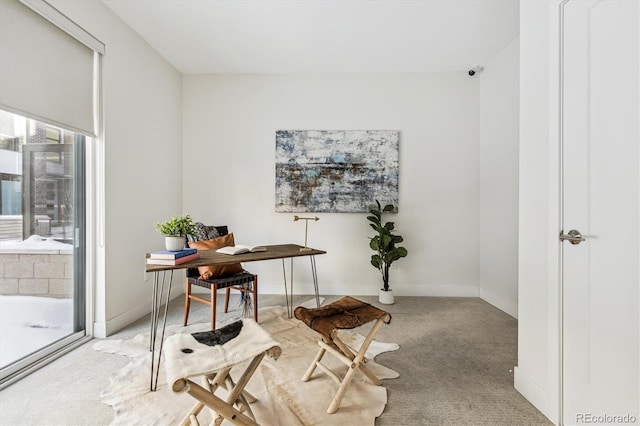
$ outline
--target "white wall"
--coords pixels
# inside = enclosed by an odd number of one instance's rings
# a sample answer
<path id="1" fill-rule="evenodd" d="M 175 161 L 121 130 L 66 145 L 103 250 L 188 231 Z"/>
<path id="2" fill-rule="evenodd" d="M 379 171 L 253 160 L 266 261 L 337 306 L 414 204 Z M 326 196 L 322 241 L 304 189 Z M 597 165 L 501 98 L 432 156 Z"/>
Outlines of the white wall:
<path id="1" fill-rule="evenodd" d="M 517 317 L 518 243 L 518 142 L 519 124 L 518 120 L 519 84 L 519 40 L 516 36 L 500 53 L 484 66 L 484 70 L 478 74 L 480 81 L 479 211 L 479 277 L 480 297 L 512 316 Z"/>
<path id="2" fill-rule="evenodd" d="M 519 232 L 518 365 L 515 370 L 514 384 L 517 389 L 544 414 L 554 422 L 559 423 L 559 291 L 558 272 L 559 244 L 557 232 L 559 228 L 558 183 L 558 7 L 559 0 L 546 1 L 522 1 L 520 5 L 520 119 Z"/>
<path id="3" fill-rule="evenodd" d="M 400 160 L 400 213 L 393 217 L 410 253 L 392 272 L 392 286 L 398 295 L 480 296 L 511 314 L 512 288 L 490 285 L 489 263 L 481 250 L 495 245 L 485 237 L 503 223 L 491 222 L 488 209 L 481 214 L 482 187 L 489 196 L 496 196 L 481 168 L 491 164 L 490 154 L 496 147 L 480 141 L 487 128 L 487 116 L 480 108 L 498 101 L 480 102 L 480 90 L 501 90 L 494 82 L 480 89 L 481 79 L 470 79 L 465 72 L 423 74 L 265 75 L 182 76 L 99 1 L 55 0 L 51 3 L 105 43 L 104 82 L 106 148 L 105 245 L 97 251 L 96 336 L 108 335 L 148 312 L 151 282 L 143 282 L 143 253 L 162 245 L 162 237 L 153 230 L 152 224 L 184 211 L 207 223 L 228 224 L 241 242 L 278 243 L 303 242 L 304 224 L 292 222 L 292 215 L 274 213 L 274 150 L 276 129 L 401 129 Z M 369 263 L 368 237 L 371 233 L 364 214 L 322 214 L 319 222 L 310 224 L 310 245 L 329 251 L 317 259 L 321 290 L 325 294 L 376 294 L 381 282 L 379 276 Z M 282 270 L 279 262 L 263 262 L 250 267 L 261 276 L 261 290 L 268 293 L 282 293 Z M 508 47 L 493 64 L 488 64 L 484 75 L 508 76 L 513 53 Z M 296 261 L 296 293 L 312 293 L 307 262 Z M 181 291 L 180 278 L 174 278 L 174 293 Z M 509 131 L 499 133 L 506 144 Z"/>
<path id="4" fill-rule="evenodd" d="M 400 234 L 404 235 L 409 253 L 391 272 L 391 285 L 396 295 L 478 296 L 479 146 L 479 81 L 462 72 L 422 74 L 217 75 L 183 75 L 183 115 L 184 209 L 196 219 L 211 224 L 227 224 L 235 234 L 237 242 L 272 244 L 292 242 L 303 244 L 304 224 L 292 221 L 293 214 L 274 213 L 275 165 L 275 131 L 279 129 L 397 129 L 401 131 L 400 151 L 399 212 L 393 219 Z M 326 294 L 377 295 L 381 280 L 377 272 L 369 263 L 368 236 L 372 234 L 364 214 L 318 214 L 320 221 L 309 223 L 309 246 L 326 250 L 327 254 L 317 258 L 320 292 Z M 282 264 L 276 261 L 245 265 L 260 276 L 261 292 L 282 293 Z M 309 294 L 313 291 L 307 262 L 299 259 L 296 263 L 296 293 Z"/>
<path id="5" fill-rule="evenodd" d="M 181 212 L 182 175 L 181 116 L 181 75 L 144 41 L 109 10 L 100 0 L 54 0 L 50 3 L 104 43 L 106 48 L 103 64 L 104 114 L 105 124 L 105 214 L 104 247 L 98 247 L 95 263 L 99 266 L 96 277 L 95 334 L 98 338 L 111 333 L 150 312 L 151 282 L 144 282 L 144 253 L 163 246 L 162 236 L 154 231 L 153 224 Z M 183 290 L 180 284 L 175 290 Z"/>

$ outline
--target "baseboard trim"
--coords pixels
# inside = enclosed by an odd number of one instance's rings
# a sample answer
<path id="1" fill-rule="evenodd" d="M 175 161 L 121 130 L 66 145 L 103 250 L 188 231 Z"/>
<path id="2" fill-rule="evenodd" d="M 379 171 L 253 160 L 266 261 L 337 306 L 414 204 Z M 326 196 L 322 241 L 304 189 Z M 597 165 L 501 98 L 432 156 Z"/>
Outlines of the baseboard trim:
<path id="1" fill-rule="evenodd" d="M 105 322 L 94 322 L 93 327 L 93 334 L 95 338 L 105 338 L 123 329 L 129 325 L 150 313 L 150 306 L 151 300 L 148 303 L 139 305 L 135 308 L 125 312 Z M 182 288 L 177 289 L 172 289 L 171 301 L 178 297 L 184 297 L 184 292 Z"/>
<path id="2" fill-rule="evenodd" d="M 497 296 L 493 293 L 481 288 L 480 291 L 480 298 L 490 304 L 511 316 L 516 319 L 518 318 L 518 310 L 517 301 L 513 302 L 507 300 L 501 297 Z"/>
<path id="3" fill-rule="evenodd" d="M 393 285 L 391 287 L 396 297 L 402 296 L 445 297 L 479 297 L 479 290 L 476 286 L 456 285 L 431 285 L 427 286 Z M 324 295 L 346 295 L 344 294 L 367 296 L 378 296 L 380 286 L 372 285 L 345 285 L 340 292 L 336 292 L 326 291 L 320 282 L 319 294 Z M 280 283 L 267 284 L 261 282 L 259 288 L 261 294 L 284 294 L 284 285 Z M 307 294 L 314 294 L 313 285 L 310 283 L 295 283 L 294 290 L 294 295 Z"/>
<path id="4" fill-rule="evenodd" d="M 534 380 L 521 369 L 515 366 L 514 371 L 514 388 L 554 424 L 557 425 L 559 424 L 553 419 L 557 418 L 557 411 L 556 407 L 550 407 L 551 396 L 548 390 L 541 386 L 538 382 Z"/>

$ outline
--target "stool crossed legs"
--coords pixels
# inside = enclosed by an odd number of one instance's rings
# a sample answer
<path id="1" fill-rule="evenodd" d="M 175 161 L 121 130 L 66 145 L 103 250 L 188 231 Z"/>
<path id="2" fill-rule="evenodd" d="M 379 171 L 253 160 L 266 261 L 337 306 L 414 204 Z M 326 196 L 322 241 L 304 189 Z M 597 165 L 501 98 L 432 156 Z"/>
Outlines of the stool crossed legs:
<path id="1" fill-rule="evenodd" d="M 351 297 L 347 296 L 323 307 L 312 309 L 301 307 L 296 308 L 294 315 L 312 329 L 322 336 L 318 343 L 320 349 L 302 379 L 305 382 L 310 380 L 316 368 L 319 368 L 336 382 L 338 390 L 326 411 L 330 414 L 336 412 L 356 372 L 361 371 L 374 385 L 380 385 L 381 381 L 365 366 L 367 359 L 365 355 L 377 332 L 382 325 L 391 321 L 391 315 L 385 311 Z M 355 328 L 373 321 L 376 321 L 358 350 L 349 346 L 338 337 L 338 330 Z M 341 378 L 332 370 L 322 363 L 322 357 L 329 352 L 348 367 L 346 374 Z"/>

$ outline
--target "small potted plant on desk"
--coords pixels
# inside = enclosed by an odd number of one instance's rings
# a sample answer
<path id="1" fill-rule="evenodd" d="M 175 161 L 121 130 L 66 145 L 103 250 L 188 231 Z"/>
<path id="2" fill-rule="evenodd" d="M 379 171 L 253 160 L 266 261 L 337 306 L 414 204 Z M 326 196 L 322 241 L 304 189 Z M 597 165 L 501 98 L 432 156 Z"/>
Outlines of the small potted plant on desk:
<path id="1" fill-rule="evenodd" d="M 157 231 L 165 236 L 165 245 L 167 250 L 172 251 L 178 251 L 184 249 L 187 235 L 193 235 L 195 230 L 195 226 L 189 214 L 177 217 L 173 217 L 165 222 L 154 224 Z"/>
<path id="2" fill-rule="evenodd" d="M 391 204 L 387 204 L 382 208 L 380 202 L 376 200 L 377 207 L 370 210 L 370 215 L 366 218 L 371 222 L 370 226 L 375 230 L 377 234 L 370 238 L 369 246 L 376 253 L 371 256 L 371 263 L 375 268 L 379 270 L 382 276 L 383 286 L 379 293 L 379 302 L 385 304 L 394 304 L 394 297 L 392 291 L 389 287 L 389 270 L 392 263 L 401 258 L 407 256 L 408 252 L 404 247 L 396 246 L 403 241 L 403 237 L 393 233 L 394 229 L 394 222 L 390 222 L 382 223 L 383 218 L 383 214 L 394 212 L 396 208 Z"/>

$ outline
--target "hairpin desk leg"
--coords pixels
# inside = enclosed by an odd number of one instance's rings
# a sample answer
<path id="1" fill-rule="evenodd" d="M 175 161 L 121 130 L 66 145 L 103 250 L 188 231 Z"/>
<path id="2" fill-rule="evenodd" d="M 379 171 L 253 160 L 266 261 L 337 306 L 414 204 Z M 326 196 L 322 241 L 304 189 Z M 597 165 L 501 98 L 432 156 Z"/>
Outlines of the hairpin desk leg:
<path id="1" fill-rule="evenodd" d="M 293 258 L 290 258 L 290 287 L 288 290 L 287 281 L 287 277 L 285 263 L 285 259 L 282 259 L 283 273 L 283 277 L 285 289 L 285 294 L 287 309 L 288 318 L 292 318 L 293 314 L 293 295 L 294 291 L 293 264 Z M 317 307 L 320 307 L 320 301 L 318 281 L 317 270 L 315 259 L 315 256 L 311 255 L 310 257 L 312 277 L 314 288 L 314 293 Z"/>
<path id="2" fill-rule="evenodd" d="M 154 273 L 154 277 L 152 297 L 150 346 L 151 356 L 151 366 L 150 391 L 155 391 L 157 387 L 162 350 L 166 326 L 168 307 L 170 299 L 171 286 L 172 284 L 173 270 L 171 270 L 169 275 L 168 288 L 166 293 L 165 304 L 160 341 L 159 353 L 157 363 L 155 361 L 155 351 L 160 312 L 163 292 L 165 287 L 166 271 L 162 271 L 162 281 L 160 285 L 159 271 Z"/>
<path id="3" fill-rule="evenodd" d="M 293 258 L 290 258 L 290 297 L 288 298 L 289 302 L 288 307 L 288 318 L 292 318 L 293 316 L 293 301 L 294 287 L 294 283 Z"/>
<path id="4" fill-rule="evenodd" d="M 283 276 L 285 292 L 286 303 L 288 316 L 290 317 L 290 307 L 289 309 L 290 304 L 288 294 L 287 280 L 285 263 L 285 259 L 283 257 L 282 262 Z"/>
<path id="5" fill-rule="evenodd" d="M 319 308 L 320 306 L 320 302 L 319 291 L 318 282 L 317 271 L 316 267 L 315 256 L 310 256 L 311 268 L 312 272 L 312 276 L 317 307 Z"/>

